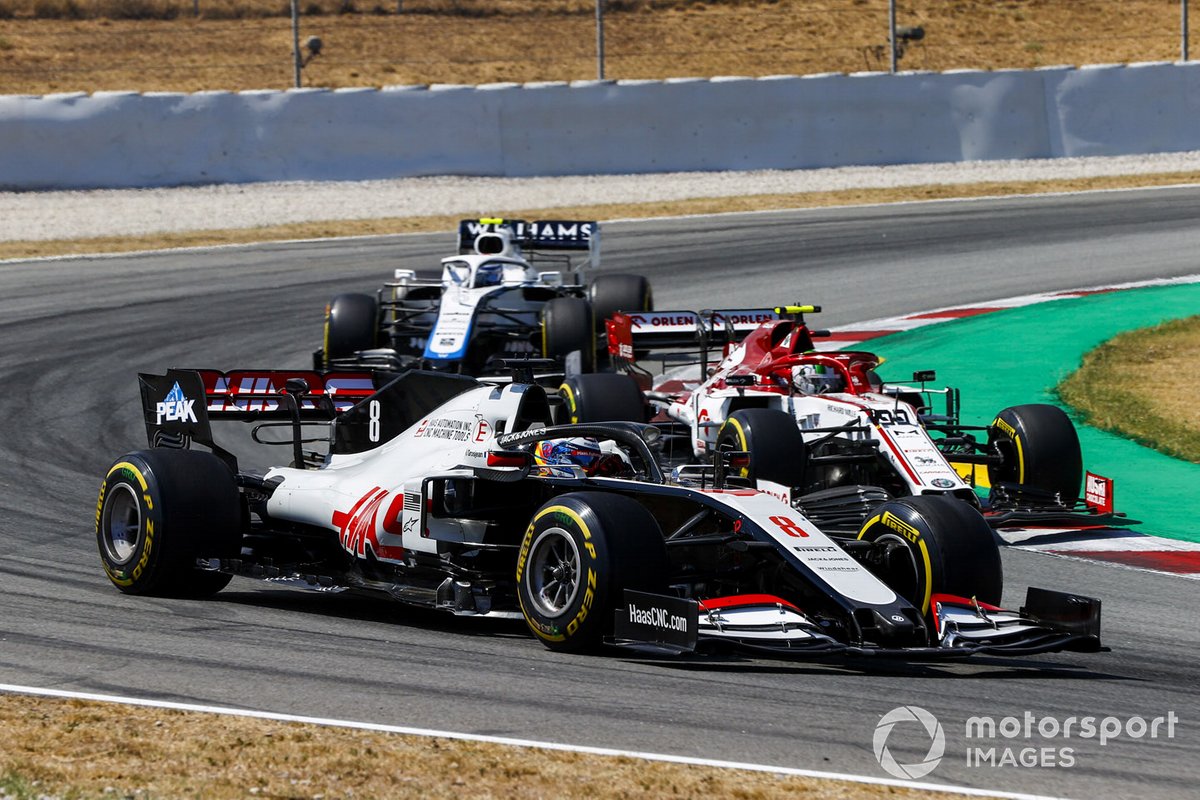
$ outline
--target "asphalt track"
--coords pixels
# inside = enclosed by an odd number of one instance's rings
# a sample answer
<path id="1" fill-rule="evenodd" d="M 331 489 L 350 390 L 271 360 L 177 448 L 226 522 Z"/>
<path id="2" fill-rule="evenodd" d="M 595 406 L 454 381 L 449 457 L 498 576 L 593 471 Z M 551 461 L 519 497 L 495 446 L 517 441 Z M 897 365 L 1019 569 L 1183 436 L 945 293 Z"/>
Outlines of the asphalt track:
<path id="1" fill-rule="evenodd" d="M 319 337 L 321 306 L 337 290 L 370 290 L 395 267 L 426 267 L 453 247 L 448 234 L 0 264 L 0 369 L 4 390 L 0 395 L 0 682 L 759 763 L 886 777 L 872 753 L 872 735 L 883 713 L 909 703 L 933 711 L 946 730 L 946 757 L 927 780 L 1016 791 L 1094 798 L 1194 796 L 1200 775 L 1200 701 L 1195 656 L 1200 643 L 1193 581 L 1019 552 L 1006 552 L 1006 604 L 1020 604 L 1026 584 L 1063 588 L 1103 597 L 1107 653 L 927 666 L 874 662 L 792 664 L 760 660 L 681 663 L 621 657 L 583 658 L 550 654 L 515 625 L 451 619 L 361 600 L 271 589 L 240 579 L 211 602 L 129 598 L 111 588 L 100 571 L 91 528 L 100 477 L 115 455 L 144 444 L 134 373 L 172 366 L 303 367 Z M 801 301 L 822 303 L 828 326 L 1019 294 L 1194 273 L 1200 245 L 1200 189 L 810 211 L 606 225 L 606 267 L 645 272 L 655 283 L 659 308 Z M 1071 739 L 1039 735 L 1037 720 L 1087 716 L 1150 719 L 1171 713 L 1177 716 L 1172 738 Z M 1050 749 L 1054 761 L 1073 760 L 1068 766 L 967 766 L 968 746 Z M 1026 717 L 1035 720 L 1031 738 L 966 740 L 967 717 Z M 920 729 L 899 726 L 887 743 L 900 762 L 920 760 L 930 742 Z"/>

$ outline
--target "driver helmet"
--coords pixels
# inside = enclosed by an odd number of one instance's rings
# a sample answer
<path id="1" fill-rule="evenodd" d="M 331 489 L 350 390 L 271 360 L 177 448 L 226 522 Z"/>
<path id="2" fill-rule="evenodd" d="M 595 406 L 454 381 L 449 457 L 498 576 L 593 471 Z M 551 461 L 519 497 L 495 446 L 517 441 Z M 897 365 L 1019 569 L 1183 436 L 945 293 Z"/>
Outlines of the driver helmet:
<path id="1" fill-rule="evenodd" d="M 593 437 L 572 437 L 544 440 L 537 443 L 533 449 L 534 463 L 543 466 L 577 466 L 588 476 L 620 476 L 629 472 L 628 465 L 618 450 L 609 451 Z"/>
<path id="2" fill-rule="evenodd" d="M 474 283 L 474 287 L 487 287 L 500 285 L 503 280 L 503 264 L 495 262 L 487 262 L 477 266 Z"/>
<path id="3" fill-rule="evenodd" d="M 842 391 L 844 387 L 841 377 L 835 369 L 821 365 L 802 364 L 792 368 L 792 381 L 797 390 L 804 394 L 822 394 Z"/>

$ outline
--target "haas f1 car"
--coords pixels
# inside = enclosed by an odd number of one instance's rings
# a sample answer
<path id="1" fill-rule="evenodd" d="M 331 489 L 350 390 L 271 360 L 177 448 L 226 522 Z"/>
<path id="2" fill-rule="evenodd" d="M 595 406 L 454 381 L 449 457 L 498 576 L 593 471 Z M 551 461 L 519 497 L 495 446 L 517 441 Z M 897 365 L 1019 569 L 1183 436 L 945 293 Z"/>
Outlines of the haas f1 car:
<path id="1" fill-rule="evenodd" d="M 606 322 L 611 353 L 624 375 L 577 375 L 562 386 L 573 420 L 646 419 L 646 403 L 677 426 L 676 456 L 705 462 L 717 451 L 749 451 L 752 465 L 741 476 L 789 501 L 825 530 L 854 531 L 890 498 L 938 495 L 956 498 L 983 511 L 993 526 L 1019 525 L 1110 526 L 1135 522 L 1079 499 L 1083 474 L 1080 444 L 1073 423 L 1059 407 L 1030 403 L 1001 410 L 987 427 L 961 424 L 959 392 L 953 388 L 930 389 L 934 371 L 916 372 L 911 385 L 884 383 L 875 371 L 883 359 L 865 350 L 817 352 L 813 339 L 830 334 L 809 329 L 803 315 L 820 311 L 815 305 L 700 312 L 674 311 L 616 315 Z M 656 380 L 634 360 L 657 352 L 668 370 Z M 987 501 L 982 503 L 974 488 L 976 476 L 986 473 L 991 487 Z M 1089 482 L 1107 480 L 1088 473 Z"/>
<path id="2" fill-rule="evenodd" d="M 374 296 L 354 293 L 337 295 L 326 309 L 323 347 L 314 353 L 315 369 L 382 368 L 393 370 L 415 368 L 475 375 L 496 374 L 503 358 L 530 356 L 577 360 L 567 370 L 592 372 L 597 354 L 598 332 L 605 318 L 618 311 L 639 312 L 653 309 L 651 287 L 643 276 L 623 274 L 590 275 L 600 261 L 600 226 L 593 221 L 477 219 L 459 222 L 458 254 L 442 259 L 438 277 L 421 277 L 413 270 L 399 268 Z M 587 253 L 584 261 L 572 261 L 573 253 Z"/>
<path id="3" fill-rule="evenodd" d="M 589 651 L 611 644 L 680 653 L 735 648 L 789 658 L 859 653 L 922 658 L 1099 650 L 1099 600 L 1050 590 L 1030 589 L 1022 609 L 1001 608 L 1003 576 L 993 533 L 973 507 L 941 496 L 911 496 L 886 503 L 853 535 L 828 534 L 787 503 L 737 477 L 753 454 L 716 450 L 710 464 L 663 469 L 660 428 L 642 423 L 556 424 L 555 398 L 527 379 L 489 383 L 462 376 L 411 371 L 386 379 L 371 373 L 173 371 L 139 377 L 150 447 L 118 457 L 102 481 L 95 527 L 104 572 L 125 593 L 200 597 L 215 594 L 237 575 L 327 592 L 354 592 L 457 614 L 524 619 L 533 635 L 552 650 Z M 212 422 L 223 418 L 248 422 L 256 441 L 283 444 L 291 463 L 261 472 L 246 470 L 212 436 Z M 320 450 L 307 450 L 314 424 L 327 430 Z"/>

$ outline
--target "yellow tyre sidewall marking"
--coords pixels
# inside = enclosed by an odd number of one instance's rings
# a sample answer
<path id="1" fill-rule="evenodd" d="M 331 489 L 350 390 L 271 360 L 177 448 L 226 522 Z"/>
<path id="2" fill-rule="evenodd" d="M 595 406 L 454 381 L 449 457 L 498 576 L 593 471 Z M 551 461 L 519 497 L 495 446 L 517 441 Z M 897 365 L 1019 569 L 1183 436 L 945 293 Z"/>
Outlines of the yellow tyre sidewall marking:
<path id="1" fill-rule="evenodd" d="M 323 352 L 325 363 L 329 364 L 329 348 L 331 321 L 331 305 L 326 305 L 323 335 Z"/>
<path id="2" fill-rule="evenodd" d="M 923 535 L 917 530 L 917 539 L 914 543 L 920 551 L 924 567 L 924 586 L 923 597 L 920 609 L 923 615 L 929 612 L 932 592 L 932 582 L 931 559 Z M 867 521 L 860 532 L 858 539 L 862 540 L 871 527 L 877 524 L 891 530 L 890 526 L 883 526 L 882 515 L 876 515 Z"/>
<path id="3" fill-rule="evenodd" d="M 571 423 L 578 423 L 579 419 L 577 401 L 573 391 L 567 382 L 560 386 L 560 391 L 563 395 L 569 412 L 569 419 Z"/>
<path id="4" fill-rule="evenodd" d="M 113 583 L 119 586 L 129 586 L 139 579 L 147 564 L 154 545 L 155 528 L 153 519 L 147 514 L 144 520 L 142 554 L 131 573 L 119 573 L 113 571 L 103 558 L 102 563 L 108 576 Z M 108 482 L 117 471 L 125 470 L 134 476 L 142 490 L 141 498 L 148 512 L 153 510 L 154 506 L 148 488 L 148 483 L 139 468 L 130 462 L 124 461 L 114 464 L 107 474 L 98 499 L 97 514 L 98 534 L 102 516 L 103 504 Z"/>
<path id="5" fill-rule="evenodd" d="M 584 537 L 584 546 L 582 550 L 588 553 L 594 563 L 598 559 L 590 529 L 577 512 L 570 508 L 560 505 L 553 505 L 545 508 L 535 516 L 528 527 L 519 552 L 516 578 L 519 583 L 523 581 L 527 557 L 537 523 L 544 517 L 553 513 L 561 513 L 577 525 Z M 585 620 L 593 605 L 598 582 L 598 576 L 593 565 L 589 565 L 587 579 L 584 583 L 585 589 L 584 602 L 580 610 L 566 627 L 567 633 L 573 633 Z M 526 609 L 522 593 L 517 592 L 523 614 L 532 630 L 538 637 L 550 642 L 562 642 L 568 637 L 564 634 L 551 634 L 542 630 Z"/>
<path id="6" fill-rule="evenodd" d="M 718 435 L 718 439 L 726 426 L 732 426 L 736 431 L 741 448 L 744 452 L 749 450 L 748 439 L 743 428 L 737 418 L 727 418 Z M 744 467 L 738 471 L 739 477 L 745 478 L 749 478 L 749 467 Z"/>

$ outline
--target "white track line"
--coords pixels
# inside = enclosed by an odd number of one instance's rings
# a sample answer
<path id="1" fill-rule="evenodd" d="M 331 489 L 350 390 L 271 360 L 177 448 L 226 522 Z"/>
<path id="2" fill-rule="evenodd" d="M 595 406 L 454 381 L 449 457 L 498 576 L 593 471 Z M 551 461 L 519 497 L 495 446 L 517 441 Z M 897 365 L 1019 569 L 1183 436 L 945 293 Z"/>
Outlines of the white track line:
<path id="1" fill-rule="evenodd" d="M 667 763 L 762 772 L 798 777 L 843 781 L 869 785 L 898 787 L 924 791 L 937 791 L 967 796 L 1004 798 L 1014 800 L 1063 800 L 1055 797 L 979 789 L 923 782 L 910 782 L 856 775 L 776 766 L 605 748 L 390 725 L 284 714 L 280 713 L 62 690 L 4 684 L 0 684 L 0 693 L 79 700 L 295 723 L 432 738 L 439 738 L 612 757 L 632 758 Z"/>

